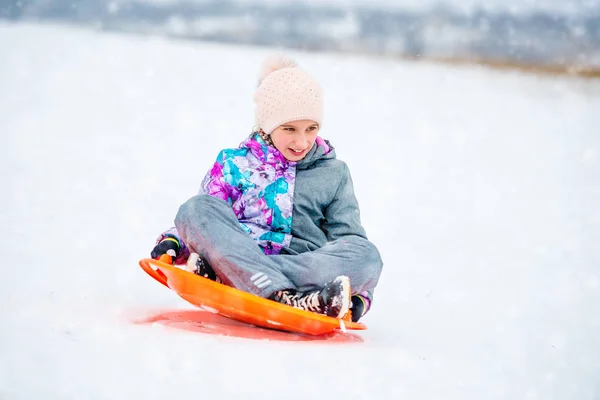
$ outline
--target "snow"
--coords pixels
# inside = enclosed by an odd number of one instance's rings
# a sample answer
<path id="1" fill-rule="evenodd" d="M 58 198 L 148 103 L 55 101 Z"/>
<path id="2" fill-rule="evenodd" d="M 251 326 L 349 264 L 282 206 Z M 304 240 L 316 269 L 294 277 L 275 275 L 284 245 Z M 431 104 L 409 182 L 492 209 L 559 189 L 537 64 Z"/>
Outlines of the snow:
<path id="1" fill-rule="evenodd" d="M 252 128 L 252 95 L 259 64 L 272 49 L 201 44 L 150 37 L 107 34 L 56 26 L 0 23 L 0 186 L 2 277 L 0 281 L 0 399 L 260 398 L 555 399 L 591 400 L 600 398 L 600 136 L 600 82 L 575 78 L 527 75 L 521 73 L 326 54 L 291 53 L 323 82 L 326 95 L 326 118 L 322 132 L 351 168 L 366 230 L 383 255 L 384 269 L 362 343 L 264 341 L 205 334 L 132 321 L 165 310 L 190 310 L 188 304 L 145 275 L 136 262 L 147 256 L 157 235 L 171 224 L 178 206 L 197 191 L 201 179 L 221 148 L 238 145 Z"/>

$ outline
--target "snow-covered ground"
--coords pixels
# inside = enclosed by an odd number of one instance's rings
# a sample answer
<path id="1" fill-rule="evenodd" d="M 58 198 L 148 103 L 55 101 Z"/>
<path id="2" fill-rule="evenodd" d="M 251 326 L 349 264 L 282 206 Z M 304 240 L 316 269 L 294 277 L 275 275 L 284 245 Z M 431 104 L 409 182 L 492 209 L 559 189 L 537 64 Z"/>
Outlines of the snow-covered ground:
<path id="1" fill-rule="evenodd" d="M 363 343 L 285 342 L 226 337 L 131 322 L 162 310 L 186 310 L 192 307 L 145 275 L 136 262 L 148 254 L 157 234 L 170 225 L 178 206 L 197 191 L 201 179 L 221 148 L 236 146 L 252 128 L 252 95 L 259 63 L 271 50 L 169 41 L 159 38 L 104 34 L 63 27 L 1 23 L 0 28 L 0 211 L 2 265 L 0 283 L 0 399 L 244 398 L 249 399 L 369 398 L 418 399 L 600 399 L 600 82 L 495 71 L 322 54 L 292 54 L 323 82 L 326 93 L 326 119 L 322 135 L 330 139 L 351 169 L 367 233 L 380 248 L 385 265 Z"/>

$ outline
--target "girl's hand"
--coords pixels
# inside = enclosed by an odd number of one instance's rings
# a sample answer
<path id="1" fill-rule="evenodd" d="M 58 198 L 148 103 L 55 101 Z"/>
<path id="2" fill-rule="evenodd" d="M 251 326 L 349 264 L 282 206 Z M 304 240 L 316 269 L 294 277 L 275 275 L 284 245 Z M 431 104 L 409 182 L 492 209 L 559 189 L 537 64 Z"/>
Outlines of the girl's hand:
<path id="1" fill-rule="evenodd" d="M 151 253 L 151 257 L 154 259 L 159 259 L 162 255 L 167 254 L 171 256 L 174 260 L 178 255 L 181 247 L 179 242 L 176 238 L 172 237 L 166 237 L 154 247 Z"/>

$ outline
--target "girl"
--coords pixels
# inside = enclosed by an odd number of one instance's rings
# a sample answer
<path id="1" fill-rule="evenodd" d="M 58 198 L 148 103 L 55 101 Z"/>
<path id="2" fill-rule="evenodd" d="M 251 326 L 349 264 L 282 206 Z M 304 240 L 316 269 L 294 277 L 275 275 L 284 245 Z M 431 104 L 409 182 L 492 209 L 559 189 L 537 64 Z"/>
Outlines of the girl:
<path id="1" fill-rule="evenodd" d="M 378 250 L 368 239 L 360 222 L 359 211 L 349 170 L 344 162 L 337 159 L 335 151 L 329 142 L 318 136 L 323 116 L 322 89 L 314 78 L 285 57 L 270 57 L 263 64 L 254 98 L 256 129 L 238 148 L 221 150 L 212 168 L 205 176 L 199 193 L 181 206 L 175 219 L 175 227 L 162 234 L 151 254 L 154 259 L 168 252 L 175 255 L 175 263 L 184 263 L 192 251 L 200 255 L 195 264 L 195 273 L 253 294 L 299 308 L 339 318 L 343 317 L 350 309 L 353 321 L 357 321 L 369 310 L 373 291 L 381 274 L 382 263 Z"/>

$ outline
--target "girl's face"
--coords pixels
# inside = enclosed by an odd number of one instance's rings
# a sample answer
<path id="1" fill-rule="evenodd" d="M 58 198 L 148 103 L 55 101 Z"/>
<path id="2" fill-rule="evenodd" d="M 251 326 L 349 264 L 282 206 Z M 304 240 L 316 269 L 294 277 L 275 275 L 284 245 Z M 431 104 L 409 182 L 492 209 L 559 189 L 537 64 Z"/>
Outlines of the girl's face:
<path id="1" fill-rule="evenodd" d="M 319 131 L 319 124 L 312 120 L 300 120 L 288 122 L 279 126 L 271 132 L 271 139 L 275 148 L 281 152 L 288 161 L 299 161 L 303 159 L 310 150 L 314 144 Z"/>

